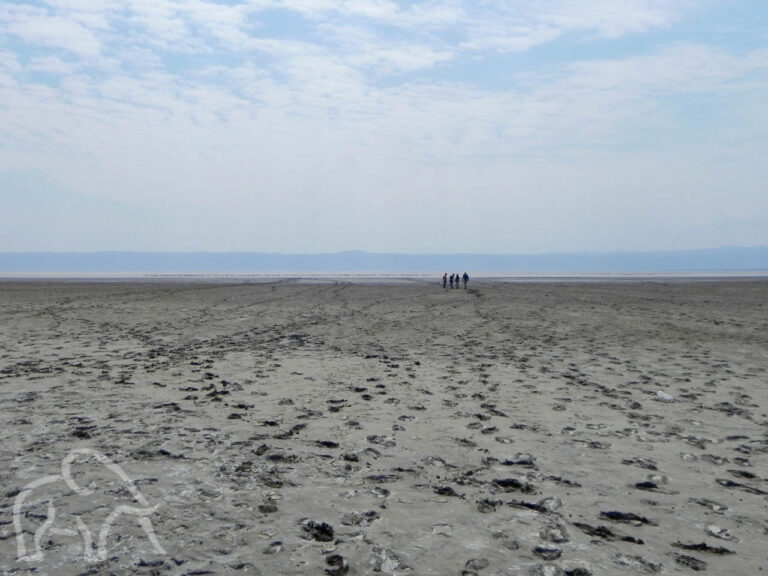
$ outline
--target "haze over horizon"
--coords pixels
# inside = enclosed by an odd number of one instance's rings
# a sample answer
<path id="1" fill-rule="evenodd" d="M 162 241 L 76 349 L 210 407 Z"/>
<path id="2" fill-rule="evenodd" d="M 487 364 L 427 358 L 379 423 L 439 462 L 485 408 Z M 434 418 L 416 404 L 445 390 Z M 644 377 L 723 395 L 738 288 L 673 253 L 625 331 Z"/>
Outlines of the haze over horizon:
<path id="1" fill-rule="evenodd" d="M 28 274 L 108 274 L 121 273 L 152 274 L 203 273 L 226 274 L 232 273 L 263 274 L 285 273 L 292 274 L 315 273 L 420 273 L 441 274 L 448 270 L 461 269 L 472 273 L 525 274 L 613 274 L 708 273 L 714 276 L 741 272 L 768 278 L 768 245 L 748 248 L 731 247 L 708 250 L 657 252 L 641 252 L 518 254 L 481 254 L 475 253 L 427 254 L 380 253 L 357 251 L 344 251 L 331 253 L 299 254 L 240 252 L 0 252 L 0 274 L 14 278 Z"/>
<path id="2" fill-rule="evenodd" d="M 331 253 L 350 249 L 386 253 L 547 253 L 681 250 L 768 244 L 768 12 L 759 0 L 628 0 L 620 4 L 601 0 L 506 1 L 282 0 L 17 0 L 0 6 L 0 252 L 57 251 L 170 251 Z"/>

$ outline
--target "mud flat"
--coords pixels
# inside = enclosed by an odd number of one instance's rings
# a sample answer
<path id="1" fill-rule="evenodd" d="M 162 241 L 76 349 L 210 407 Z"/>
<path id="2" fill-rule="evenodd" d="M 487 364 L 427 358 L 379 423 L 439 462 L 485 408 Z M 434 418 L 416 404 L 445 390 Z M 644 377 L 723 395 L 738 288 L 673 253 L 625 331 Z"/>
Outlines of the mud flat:
<path id="1" fill-rule="evenodd" d="M 177 282 L 0 282 L 0 574 L 249 574 L 532 575 L 685 574 L 768 575 L 768 281 L 662 281 L 529 283 L 471 282 L 469 290 L 444 290 L 435 283 L 262 282 L 245 284 Z"/>

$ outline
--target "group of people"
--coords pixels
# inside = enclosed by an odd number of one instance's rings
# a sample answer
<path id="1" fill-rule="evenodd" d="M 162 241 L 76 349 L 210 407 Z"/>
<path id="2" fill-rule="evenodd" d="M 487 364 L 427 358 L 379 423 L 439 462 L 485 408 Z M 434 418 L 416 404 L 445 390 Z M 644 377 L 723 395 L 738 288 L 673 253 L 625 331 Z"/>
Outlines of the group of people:
<path id="1" fill-rule="evenodd" d="M 469 281 L 469 275 L 465 272 L 462 277 L 458 273 L 449 275 L 445 273 L 442 278 L 442 284 L 444 289 L 450 286 L 451 289 L 456 289 L 460 288 L 460 284 L 463 282 L 464 289 L 466 289 Z"/>

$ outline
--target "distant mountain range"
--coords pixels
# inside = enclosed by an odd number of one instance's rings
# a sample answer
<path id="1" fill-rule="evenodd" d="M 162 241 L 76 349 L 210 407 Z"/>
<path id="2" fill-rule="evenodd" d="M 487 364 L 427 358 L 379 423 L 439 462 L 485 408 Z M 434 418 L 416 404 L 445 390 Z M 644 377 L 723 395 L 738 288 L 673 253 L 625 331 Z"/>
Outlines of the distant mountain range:
<path id="1" fill-rule="evenodd" d="M 725 247 L 713 249 L 655 252 L 641 252 L 522 254 L 409 254 L 351 251 L 317 254 L 295 254 L 240 252 L 0 252 L 0 273 L 9 274 L 42 273 L 71 274 L 169 274 L 350 273 L 438 273 L 449 272 L 531 274 L 559 273 L 574 274 L 681 272 L 745 272 L 768 271 L 768 246 L 752 247 Z"/>

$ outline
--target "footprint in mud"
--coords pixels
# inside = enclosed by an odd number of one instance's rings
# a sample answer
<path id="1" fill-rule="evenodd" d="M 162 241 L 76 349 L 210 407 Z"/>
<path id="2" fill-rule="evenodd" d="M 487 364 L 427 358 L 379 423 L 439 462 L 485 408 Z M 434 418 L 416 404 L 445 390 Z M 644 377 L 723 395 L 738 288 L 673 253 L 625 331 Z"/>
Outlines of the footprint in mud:
<path id="1" fill-rule="evenodd" d="M 742 483 L 737 482 L 727 479 L 716 479 L 716 482 L 722 486 L 728 488 L 736 488 L 749 493 L 757 495 L 764 495 L 768 494 L 768 492 L 762 490 Z"/>
<path id="2" fill-rule="evenodd" d="M 481 571 L 491 564 L 487 559 L 481 558 L 474 558 L 467 561 L 464 568 L 461 573 L 461 576 L 479 576 L 480 571 Z"/>
<path id="3" fill-rule="evenodd" d="M 507 492 L 519 492 L 527 494 L 536 494 L 537 492 L 536 487 L 527 482 L 514 478 L 507 478 L 503 479 L 493 479 L 492 490 Z"/>
<path id="4" fill-rule="evenodd" d="M 413 574 L 413 569 L 406 565 L 396 553 L 392 550 L 375 546 L 373 550 L 370 562 L 373 572 L 382 572 L 386 574 L 404 574 L 408 575 Z"/>
<path id="5" fill-rule="evenodd" d="M 678 541 L 672 544 L 672 546 L 685 550 L 703 552 L 718 555 L 725 555 L 736 554 L 733 551 L 723 547 L 714 547 L 709 545 L 705 542 L 690 544 L 685 544 Z"/>
<path id="6" fill-rule="evenodd" d="M 622 460 L 622 464 L 629 465 L 633 465 L 642 468 L 654 471 L 658 469 L 658 465 L 656 461 L 650 458 L 636 457 L 637 458 L 626 459 Z"/>
<path id="7" fill-rule="evenodd" d="M 533 550 L 533 554 L 538 557 L 546 561 L 550 561 L 558 559 L 562 554 L 562 550 L 558 547 L 546 545 L 538 545 Z"/>
<path id="8" fill-rule="evenodd" d="M 443 496 L 453 497 L 464 498 L 464 495 L 458 494 L 452 487 L 448 486 L 433 486 L 433 492 L 438 495 Z"/>
<path id="9" fill-rule="evenodd" d="M 330 576 L 345 576 L 349 571 L 349 563 L 344 557 L 338 554 L 333 554 L 326 558 L 326 563 L 330 567 L 325 569 L 325 572 Z"/>
<path id="10" fill-rule="evenodd" d="M 599 517 L 612 522 L 619 522 L 623 524 L 631 524 L 635 526 L 640 526 L 646 524 L 653 526 L 657 524 L 644 516 L 641 516 L 632 512 L 620 512 L 613 510 L 606 512 L 600 512 Z"/>
<path id="11" fill-rule="evenodd" d="M 679 554 L 675 554 L 675 561 L 679 564 L 686 567 L 690 568 L 695 571 L 705 571 L 707 567 L 707 563 L 703 561 L 693 557 L 686 555 Z"/>
<path id="12" fill-rule="evenodd" d="M 393 436 L 383 435 L 367 435 L 367 441 L 373 444 L 379 445 L 385 447 L 395 447 L 397 444 L 395 439 Z"/>
<path id="13" fill-rule="evenodd" d="M 543 540 L 559 544 L 568 542 L 570 539 L 565 526 L 559 523 L 554 523 L 543 527 L 539 531 L 539 537 Z"/>
<path id="14" fill-rule="evenodd" d="M 722 504 L 712 500 L 708 499 L 701 499 L 699 500 L 693 500 L 693 502 L 705 507 L 714 512 L 721 514 L 728 510 L 728 507 Z"/>
<path id="15" fill-rule="evenodd" d="M 610 529 L 602 525 L 595 527 L 585 523 L 575 522 L 574 525 L 587 535 L 599 538 L 609 542 L 618 541 L 622 541 L 642 545 L 644 544 L 643 540 L 633 537 L 616 533 Z"/>
<path id="16" fill-rule="evenodd" d="M 352 526 L 357 526 L 366 527 L 371 525 L 375 521 L 381 518 L 380 514 L 375 511 L 367 511 L 365 512 L 352 512 L 344 514 L 341 521 L 343 525 Z"/>
<path id="17" fill-rule="evenodd" d="M 612 558 L 617 565 L 639 569 L 640 572 L 647 574 L 656 574 L 660 573 L 662 569 L 662 565 L 645 559 L 640 556 L 635 555 L 617 554 Z"/>
<path id="18" fill-rule="evenodd" d="M 329 542 L 333 540 L 334 536 L 334 530 L 332 526 L 324 522 L 318 522 L 308 519 L 303 519 L 300 523 L 303 529 L 308 535 L 312 539 L 322 542 Z"/>
<path id="19" fill-rule="evenodd" d="M 517 466 L 530 468 L 534 468 L 537 466 L 535 464 L 536 458 L 533 454 L 527 453 L 518 453 L 513 456 L 509 458 L 506 458 L 501 461 L 501 464 L 507 466 Z"/>
<path id="20" fill-rule="evenodd" d="M 706 528 L 706 532 L 715 538 L 732 541 L 737 541 L 730 533 L 728 529 L 720 527 L 716 525 L 708 525 Z"/>

